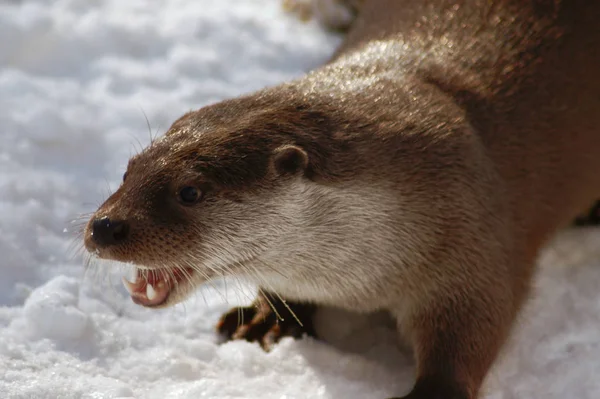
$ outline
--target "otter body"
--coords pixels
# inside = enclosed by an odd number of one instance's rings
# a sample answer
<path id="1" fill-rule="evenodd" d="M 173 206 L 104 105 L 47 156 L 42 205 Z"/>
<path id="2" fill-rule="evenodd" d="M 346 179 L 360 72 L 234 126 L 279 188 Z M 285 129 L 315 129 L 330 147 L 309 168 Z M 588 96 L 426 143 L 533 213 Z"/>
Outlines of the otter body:
<path id="1" fill-rule="evenodd" d="M 557 229 L 566 225 L 600 196 L 600 2 L 584 1 L 463 0 L 458 2 L 410 0 L 364 0 L 344 42 L 329 63 L 299 79 L 186 114 L 173 124 L 165 136 L 131 159 L 123 185 L 95 212 L 86 229 L 85 244 L 97 256 L 138 264 L 138 280 L 126 283 L 136 303 L 159 308 L 182 301 L 199 283 L 224 275 L 244 276 L 263 288 L 256 309 L 247 311 L 250 324 L 231 326 L 231 313 L 218 328 L 233 338 L 261 339 L 276 323 L 269 310 L 293 311 L 306 318 L 305 331 L 312 332 L 309 317 L 316 306 L 325 304 L 365 312 L 386 309 L 397 319 L 399 334 L 413 342 L 417 364 L 417 383 L 405 399 L 476 398 L 487 373 L 507 337 L 517 313 L 527 297 L 538 251 Z M 278 332 L 298 335 L 302 329 L 278 326 Z"/>

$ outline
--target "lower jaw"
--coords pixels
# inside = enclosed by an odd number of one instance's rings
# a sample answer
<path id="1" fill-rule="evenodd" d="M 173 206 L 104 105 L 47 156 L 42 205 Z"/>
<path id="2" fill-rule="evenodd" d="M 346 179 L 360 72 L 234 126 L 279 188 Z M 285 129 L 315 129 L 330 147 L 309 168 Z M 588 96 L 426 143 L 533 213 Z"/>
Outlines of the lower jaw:
<path id="1" fill-rule="evenodd" d="M 168 303 L 171 296 L 171 292 L 169 292 L 163 300 L 158 303 L 154 304 L 150 304 L 144 303 L 144 301 L 136 296 L 134 295 L 130 295 L 131 298 L 133 302 L 137 305 L 139 305 L 148 308 L 163 308 L 168 306 Z"/>
<path id="2" fill-rule="evenodd" d="M 152 273 L 151 277 L 144 276 L 138 271 L 135 283 L 123 278 L 123 282 L 129 293 L 132 300 L 135 304 L 149 308 L 162 308 L 167 307 L 175 303 L 174 299 L 179 292 L 185 291 L 190 283 L 187 279 L 191 278 L 194 274 L 192 270 L 187 269 L 178 273 L 171 271 L 165 271 L 165 269 L 153 269 L 148 273 Z M 184 272 L 187 278 L 182 278 Z"/>

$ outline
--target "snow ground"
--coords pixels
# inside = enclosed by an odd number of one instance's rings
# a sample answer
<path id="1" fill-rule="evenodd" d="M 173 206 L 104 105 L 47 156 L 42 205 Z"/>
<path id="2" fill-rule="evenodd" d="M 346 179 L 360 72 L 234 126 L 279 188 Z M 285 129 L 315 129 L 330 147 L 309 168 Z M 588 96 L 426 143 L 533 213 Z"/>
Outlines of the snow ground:
<path id="1" fill-rule="evenodd" d="M 247 302 L 252 293 L 236 291 L 220 283 L 202 288 L 194 298 L 171 309 L 153 311 L 133 305 L 118 282 L 121 269 L 102 265 L 110 279 L 101 284 L 89 276 L 84 278 L 82 262 L 77 251 L 76 227 L 68 221 L 93 209 L 120 180 L 129 155 L 150 141 L 144 113 L 154 133 L 162 133 L 182 112 L 294 77 L 324 61 L 340 39 L 324 33 L 313 23 L 303 24 L 282 13 L 278 0 L 166 0 L 162 1 L 138 0 L 4 0 L 0 10 L 0 398 L 281 398 L 380 398 L 408 391 L 413 380 L 410 357 L 395 347 L 393 333 L 382 324 L 331 316 L 328 329 L 335 346 L 307 339 L 298 341 L 285 340 L 268 355 L 252 344 L 235 342 L 219 345 L 212 329 L 220 314 L 233 304 Z M 486 399 L 555 398 L 600 398 L 600 231 L 566 231 L 542 257 L 537 293 L 518 328 L 514 338 L 486 385 Z"/>

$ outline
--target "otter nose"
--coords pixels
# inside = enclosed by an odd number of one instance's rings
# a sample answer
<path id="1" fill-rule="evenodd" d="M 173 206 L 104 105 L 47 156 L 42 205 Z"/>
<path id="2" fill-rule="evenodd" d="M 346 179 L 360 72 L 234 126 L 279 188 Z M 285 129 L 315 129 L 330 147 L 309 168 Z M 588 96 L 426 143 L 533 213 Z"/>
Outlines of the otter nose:
<path id="1" fill-rule="evenodd" d="M 104 246 L 108 246 L 118 244 L 122 242 L 127 238 L 129 230 L 127 222 L 123 221 L 115 221 L 106 216 L 94 220 L 92 224 L 92 238 L 97 245 Z"/>

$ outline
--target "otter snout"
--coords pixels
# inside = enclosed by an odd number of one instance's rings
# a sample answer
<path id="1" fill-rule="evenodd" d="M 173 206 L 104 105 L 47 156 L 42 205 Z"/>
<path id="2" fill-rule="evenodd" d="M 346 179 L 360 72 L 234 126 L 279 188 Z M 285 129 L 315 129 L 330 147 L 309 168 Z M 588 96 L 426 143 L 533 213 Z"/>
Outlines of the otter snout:
<path id="1" fill-rule="evenodd" d="M 122 242 L 127 238 L 129 231 L 129 226 L 126 221 L 118 220 L 112 220 L 107 216 L 94 219 L 92 223 L 91 236 L 92 240 L 98 245 L 103 247 L 118 244 Z"/>
<path id="2" fill-rule="evenodd" d="M 128 221 L 112 219 L 107 216 L 93 218 L 88 226 L 85 241 L 86 248 L 92 252 L 104 248 L 120 244 L 126 241 L 129 235 L 130 229 Z"/>

